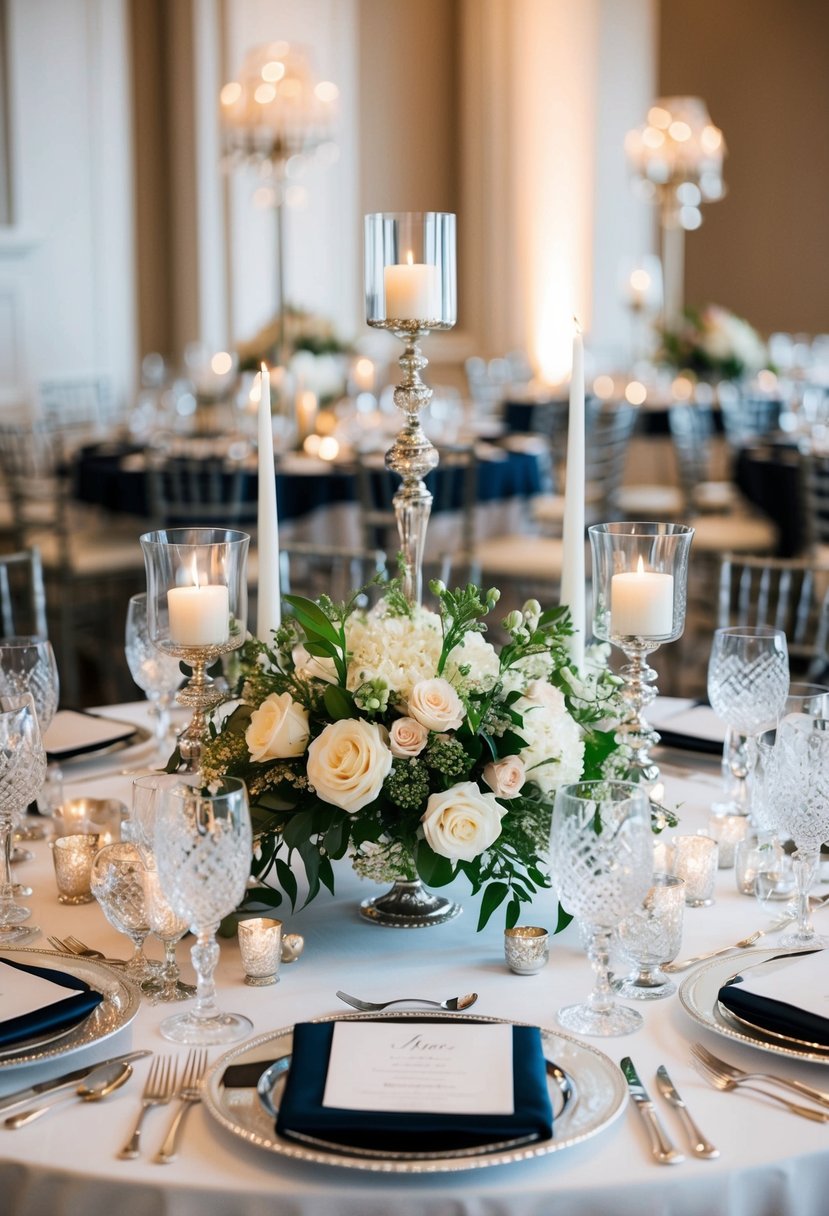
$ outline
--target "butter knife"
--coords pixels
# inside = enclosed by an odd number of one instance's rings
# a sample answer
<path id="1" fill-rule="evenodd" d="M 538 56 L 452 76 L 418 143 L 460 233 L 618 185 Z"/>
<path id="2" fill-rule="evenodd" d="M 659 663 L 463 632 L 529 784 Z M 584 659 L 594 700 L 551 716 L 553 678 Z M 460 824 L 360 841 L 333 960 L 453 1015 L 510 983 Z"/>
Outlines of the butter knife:
<path id="1" fill-rule="evenodd" d="M 674 1086 L 664 1065 L 660 1065 L 657 1070 L 657 1086 L 659 1091 L 666 1100 L 677 1112 L 679 1119 L 688 1135 L 693 1155 L 703 1159 L 714 1159 L 720 1156 L 719 1150 L 705 1138 L 688 1110 L 686 1104 Z"/>
<path id="2" fill-rule="evenodd" d="M 43 1081 L 0 1098 L 0 1110 L 5 1110 L 22 1102 L 27 1102 L 32 1098 L 47 1093 L 51 1093 L 76 1084 L 98 1069 L 122 1062 L 130 1062 L 152 1054 L 151 1050 L 136 1050 L 93 1063 L 47 1081 Z"/>
<path id="3" fill-rule="evenodd" d="M 676 1164 L 685 1160 L 684 1156 L 675 1148 L 663 1128 L 656 1113 L 654 1105 L 638 1075 L 630 1057 L 624 1057 L 620 1063 L 627 1082 L 630 1095 L 649 1135 L 653 1158 L 660 1164 Z"/>

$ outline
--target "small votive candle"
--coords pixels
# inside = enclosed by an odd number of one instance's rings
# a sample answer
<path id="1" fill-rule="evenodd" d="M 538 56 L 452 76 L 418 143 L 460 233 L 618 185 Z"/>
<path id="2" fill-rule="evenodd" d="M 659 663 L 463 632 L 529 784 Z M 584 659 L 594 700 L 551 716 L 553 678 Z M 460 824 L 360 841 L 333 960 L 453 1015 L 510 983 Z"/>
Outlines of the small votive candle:
<path id="1" fill-rule="evenodd" d="M 98 848 L 121 840 L 121 823 L 126 814 L 126 805 L 117 799 L 99 799 L 83 797 L 65 801 L 54 817 L 56 837 L 63 837 L 78 834 L 85 834 L 98 836 Z"/>
<path id="2" fill-rule="evenodd" d="M 93 861 L 100 847 L 98 835 L 84 834 L 76 834 L 58 837 L 51 844 L 59 902 L 72 905 L 88 903 L 94 900 L 91 890 L 91 876 Z"/>
<path id="3" fill-rule="evenodd" d="M 713 903 L 713 895 L 718 865 L 718 842 L 711 837 L 704 835 L 674 837 L 674 851 L 672 872 L 686 882 L 685 901 L 688 907 L 697 907 L 707 906 Z"/>
<path id="4" fill-rule="evenodd" d="M 538 973 L 546 964 L 549 958 L 548 931 L 538 926 L 518 926 L 504 930 L 504 942 L 505 958 L 510 970 L 519 975 L 530 975 Z"/>
<path id="5" fill-rule="evenodd" d="M 720 869 L 728 869 L 733 867 L 735 863 L 736 847 L 746 836 L 748 825 L 747 817 L 739 814 L 713 814 L 709 817 L 708 828 L 711 837 L 718 842 L 718 865 Z"/>
<path id="6" fill-rule="evenodd" d="M 245 971 L 245 983 L 252 986 L 264 986 L 278 982 L 278 971 L 281 958 L 282 921 L 269 918 L 251 918 L 240 922 L 238 928 L 238 937 L 243 966 Z"/>

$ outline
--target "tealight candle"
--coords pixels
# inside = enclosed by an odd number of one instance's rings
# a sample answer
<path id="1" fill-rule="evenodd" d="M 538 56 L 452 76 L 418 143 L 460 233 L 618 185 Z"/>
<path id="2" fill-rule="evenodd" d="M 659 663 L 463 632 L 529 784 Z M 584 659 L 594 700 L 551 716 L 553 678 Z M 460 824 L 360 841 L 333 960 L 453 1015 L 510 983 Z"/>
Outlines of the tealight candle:
<path id="1" fill-rule="evenodd" d="M 222 644 L 229 639 L 229 597 L 228 588 L 221 584 L 197 585 L 172 588 L 167 593 L 170 641 L 178 645 L 195 647 Z"/>
<path id="2" fill-rule="evenodd" d="M 438 266 L 413 262 L 413 256 L 410 252 L 405 263 L 384 266 L 384 288 L 386 307 L 386 318 L 392 320 L 437 320 L 440 315 L 440 279 Z"/>
<path id="3" fill-rule="evenodd" d="M 718 843 L 712 837 L 703 835 L 674 837 L 674 851 L 672 872 L 685 881 L 685 901 L 687 906 L 694 907 L 708 906 L 713 903 L 713 894 L 718 864 Z"/>
<path id="4" fill-rule="evenodd" d="M 718 843 L 718 865 L 720 869 L 729 869 L 735 865 L 736 845 L 746 837 L 748 822 L 747 817 L 737 814 L 713 814 L 709 817 L 708 828 L 711 835 Z"/>
<path id="5" fill-rule="evenodd" d="M 281 945 L 282 921 L 270 918 L 251 918 L 239 922 L 238 935 L 240 951 L 245 972 L 245 983 L 252 986 L 264 986 L 278 982 L 278 973 L 282 949 Z"/>
<path id="6" fill-rule="evenodd" d="M 673 627 L 673 599 L 674 581 L 672 575 L 644 569 L 643 561 L 640 556 L 637 570 L 612 575 L 610 601 L 611 617 L 610 632 L 613 637 L 664 637 L 671 634 Z"/>
<path id="7" fill-rule="evenodd" d="M 99 836 L 87 834 L 77 834 L 60 837 L 52 842 L 51 848 L 58 892 L 58 901 L 62 904 L 75 905 L 93 902 L 94 897 L 91 891 L 91 876 L 93 861 L 100 847 Z"/>

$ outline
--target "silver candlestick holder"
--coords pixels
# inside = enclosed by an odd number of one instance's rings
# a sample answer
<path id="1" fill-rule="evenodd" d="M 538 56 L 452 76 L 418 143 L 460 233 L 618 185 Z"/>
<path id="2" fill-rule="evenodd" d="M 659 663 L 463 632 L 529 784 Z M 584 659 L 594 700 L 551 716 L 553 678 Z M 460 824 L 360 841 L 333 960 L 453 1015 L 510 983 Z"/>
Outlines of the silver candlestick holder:
<path id="1" fill-rule="evenodd" d="M 673 523 L 622 522 L 594 525 L 588 528 L 593 556 L 593 632 L 596 637 L 618 646 L 629 661 L 619 672 L 625 682 L 621 694 L 626 707 L 617 735 L 627 754 L 633 780 L 641 780 L 651 787 L 659 780 L 660 772 L 650 753 L 660 737 L 647 721 L 644 712 L 656 697 L 656 673 L 650 666 L 647 658 L 663 644 L 677 639 L 683 632 L 686 612 L 688 559 L 694 528 Z"/>
<path id="2" fill-rule="evenodd" d="M 455 215 L 447 213 L 376 213 L 365 217 L 365 266 L 367 322 L 371 327 L 389 330 L 405 344 L 399 362 L 404 376 L 393 392 L 395 404 L 405 416 L 404 425 L 385 457 L 386 466 L 401 477 L 401 484 L 393 499 L 405 568 L 404 590 L 411 603 L 420 604 L 422 596 L 422 565 L 432 498 L 424 479 L 438 464 L 439 454 L 422 429 L 421 416 L 431 401 L 432 391 L 422 380 L 420 374 L 429 362 L 420 349 L 420 340 L 432 331 L 452 329 L 456 320 L 456 282 Z"/>

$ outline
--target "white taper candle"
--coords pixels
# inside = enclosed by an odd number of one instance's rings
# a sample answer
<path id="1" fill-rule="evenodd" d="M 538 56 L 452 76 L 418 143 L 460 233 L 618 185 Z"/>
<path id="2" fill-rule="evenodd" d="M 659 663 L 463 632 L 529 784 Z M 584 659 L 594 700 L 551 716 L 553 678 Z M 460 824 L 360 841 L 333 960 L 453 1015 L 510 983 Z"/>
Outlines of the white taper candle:
<path id="1" fill-rule="evenodd" d="M 281 625 L 278 523 L 270 391 L 270 377 L 267 365 L 262 362 L 260 376 L 260 396 L 258 412 L 258 565 L 257 636 L 266 643 L 272 640 L 272 631 Z"/>

